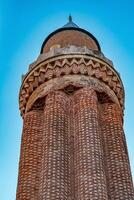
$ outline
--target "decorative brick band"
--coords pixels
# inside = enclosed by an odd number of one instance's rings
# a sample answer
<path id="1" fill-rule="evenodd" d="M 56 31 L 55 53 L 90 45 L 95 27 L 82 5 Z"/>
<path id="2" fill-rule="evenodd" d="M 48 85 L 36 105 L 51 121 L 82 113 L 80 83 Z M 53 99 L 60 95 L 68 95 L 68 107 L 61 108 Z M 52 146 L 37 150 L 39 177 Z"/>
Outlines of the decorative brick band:
<path id="1" fill-rule="evenodd" d="M 103 146 L 105 154 L 105 169 L 107 173 L 107 177 L 108 193 L 109 199 L 114 200 L 120 200 L 118 199 L 127 200 L 134 199 L 133 186 L 132 179 L 128 157 L 126 142 L 121 118 L 121 113 L 119 108 L 116 104 L 112 104 L 106 103 L 101 106 L 100 115 L 101 113 L 101 119 L 102 127 L 101 125 L 102 132 L 102 136 Z"/>
<path id="2" fill-rule="evenodd" d="M 21 87 L 19 100 L 20 102 L 20 108 L 22 115 L 24 114 L 28 99 L 35 89 L 45 82 L 56 77 L 60 77 L 65 75 L 74 74 L 79 74 L 87 76 L 94 77 L 98 79 L 105 84 L 109 86 L 113 91 L 116 95 L 119 101 L 122 108 L 123 110 L 124 102 L 124 91 L 122 83 L 118 75 L 114 69 L 107 63 L 99 59 L 95 58 L 92 56 L 81 55 L 77 55 L 73 54 L 75 55 L 68 55 L 60 56 L 50 59 L 39 64 L 30 71 L 25 78 L 23 82 Z"/>

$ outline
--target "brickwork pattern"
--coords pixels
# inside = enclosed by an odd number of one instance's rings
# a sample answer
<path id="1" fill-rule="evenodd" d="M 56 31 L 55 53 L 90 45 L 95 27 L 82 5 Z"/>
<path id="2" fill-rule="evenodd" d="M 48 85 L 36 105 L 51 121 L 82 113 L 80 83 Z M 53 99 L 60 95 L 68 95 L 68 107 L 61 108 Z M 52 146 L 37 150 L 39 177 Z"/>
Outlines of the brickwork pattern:
<path id="1" fill-rule="evenodd" d="M 114 69 L 104 62 L 95 59 L 95 58 L 82 55 L 77 56 L 79 55 L 70 56 L 69 54 L 69 56 L 53 59 L 50 61 L 44 62 L 38 65 L 32 70 L 30 72 L 27 76 L 23 82 L 22 87 L 20 93 L 20 108 L 22 115 L 24 115 L 28 99 L 35 89 L 45 82 L 56 77 L 60 77 L 71 74 L 72 75 L 79 74 L 84 75 L 89 77 L 93 77 L 99 80 L 105 84 L 114 92 L 118 99 L 121 106 L 123 110 L 124 100 L 124 92 L 122 84 Z"/>
<path id="2" fill-rule="evenodd" d="M 123 126 L 122 121 L 121 112 L 119 108 L 116 104 L 112 104 L 106 103 L 102 105 L 101 106 L 101 124 L 103 143 L 105 163 L 105 169 L 107 176 L 107 182 L 109 199 L 112 200 L 129 200 L 134 199 L 133 183 L 132 183 L 130 167 L 129 163 L 127 150 L 125 136 L 123 130 Z"/>
<path id="3" fill-rule="evenodd" d="M 66 95 L 62 92 L 58 91 L 58 92 L 48 94 L 48 95 L 46 99 L 46 103 L 44 109 L 44 118 L 43 141 L 43 151 L 42 162 L 40 182 L 40 188 L 39 190 L 40 198 L 38 199 L 43 200 L 49 199 L 53 200 L 57 199 L 62 200 L 66 200 L 68 196 L 70 193 L 70 188 L 69 163 L 69 156 L 68 133 L 68 125 L 67 104 L 67 99 Z"/>
<path id="4" fill-rule="evenodd" d="M 124 96 L 124 88 L 120 76 L 113 66 L 112 62 L 107 59 L 98 49 L 99 47 L 94 39 L 82 32 L 75 30 L 66 30 L 61 32 L 56 32 L 50 37 L 42 48 L 41 54 L 35 62 L 29 67 L 29 71 L 23 78 L 19 96 L 19 107 L 24 121 L 23 128 L 21 148 L 19 168 L 19 173 L 16 200 L 134 200 L 134 195 L 133 186 L 125 138 L 123 128 Z M 58 50 L 51 48 L 53 45 L 58 45 Z"/>
<path id="5" fill-rule="evenodd" d="M 122 112 L 118 105 L 114 103 L 104 103 L 105 98 L 99 102 L 97 94 L 92 87 L 76 88 L 74 86 L 74 92 L 68 93 L 67 87 L 64 92 L 60 90 L 49 93 L 46 97 L 39 101 L 37 105 L 33 107 L 34 110 L 27 113 L 24 118 L 24 125 L 22 139 L 22 144 L 20 162 L 17 195 L 17 200 L 25 200 L 38 199 L 43 200 L 48 199 L 52 200 L 56 199 L 79 200 L 85 200 L 87 199 L 96 200 L 100 199 L 105 200 L 129 200 L 134 198 L 131 174 L 122 122 Z"/>
<path id="6" fill-rule="evenodd" d="M 79 199 L 87 200 L 91 199 L 92 200 L 108 200 L 107 193 L 106 178 L 104 168 L 102 147 L 100 137 L 101 137 L 99 123 L 98 102 L 96 92 L 89 88 L 85 88 L 77 91 L 74 95 L 74 158 L 75 180 L 75 198 L 81 200 Z"/>
<path id="7" fill-rule="evenodd" d="M 39 189 L 40 173 L 41 165 L 42 147 L 43 119 L 43 112 L 38 110 L 34 110 L 26 114 L 24 120 L 24 124 L 22 138 L 21 151 L 19 169 L 18 185 L 16 198 L 20 200 L 38 200 L 39 198 L 38 193 L 39 195 Z"/>

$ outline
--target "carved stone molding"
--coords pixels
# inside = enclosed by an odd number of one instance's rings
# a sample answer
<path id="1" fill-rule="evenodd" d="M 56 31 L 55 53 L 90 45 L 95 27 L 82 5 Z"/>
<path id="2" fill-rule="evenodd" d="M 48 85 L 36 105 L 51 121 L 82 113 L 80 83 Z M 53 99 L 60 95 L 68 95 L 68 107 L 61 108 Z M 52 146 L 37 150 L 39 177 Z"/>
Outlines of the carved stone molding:
<path id="1" fill-rule="evenodd" d="M 90 86 L 98 93 L 104 93 L 114 102 L 120 106 L 118 99 L 112 90 L 107 86 L 103 83 L 96 79 L 92 77 L 90 77 L 83 75 L 68 75 L 61 77 L 52 79 L 43 84 L 42 84 L 37 88 L 35 90 L 30 97 L 27 103 L 26 108 L 26 112 L 28 112 L 36 101 L 37 99 L 41 99 L 49 93 L 53 91 L 61 90 L 67 87 L 67 86 L 71 86 L 71 85 L 77 88 L 85 87 Z"/>
<path id="2" fill-rule="evenodd" d="M 63 55 L 59 56 L 43 61 L 30 70 L 23 80 L 20 92 L 19 99 L 21 114 L 23 115 L 25 112 L 26 107 L 29 99 L 32 94 L 39 86 L 43 84 L 49 80 L 67 75 L 77 75 L 75 74 L 83 75 L 97 79 L 102 83 L 109 87 L 115 94 L 117 96 L 119 103 L 123 111 L 124 105 L 124 89 L 121 80 L 119 76 L 112 66 L 100 59 L 93 56 L 78 54 L 70 54 L 66 55 Z"/>

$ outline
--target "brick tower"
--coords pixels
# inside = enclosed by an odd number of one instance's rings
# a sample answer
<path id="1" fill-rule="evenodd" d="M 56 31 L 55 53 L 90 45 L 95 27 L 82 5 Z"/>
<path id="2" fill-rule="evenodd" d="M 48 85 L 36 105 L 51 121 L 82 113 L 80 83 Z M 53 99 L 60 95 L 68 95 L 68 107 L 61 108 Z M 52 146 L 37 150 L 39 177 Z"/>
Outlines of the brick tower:
<path id="1" fill-rule="evenodd" d="M 124 88 L 120 77 L 118 73 L 115 69 L 111 61 L 104 56 L 97 40 L 92 34 L 85 30 L 80 28 L 73 22 L 71 17 L 66 25 L 50 34 L 43 43 L 40 54 L 36 61 L 30 65 L 28 72 L 23 78 L 19 96 L 20 111 L 23 118 L 23 127 L 17 192 L 17 200 L 134 200 L 133 186 L 123 126 L 124 96 Z"/>

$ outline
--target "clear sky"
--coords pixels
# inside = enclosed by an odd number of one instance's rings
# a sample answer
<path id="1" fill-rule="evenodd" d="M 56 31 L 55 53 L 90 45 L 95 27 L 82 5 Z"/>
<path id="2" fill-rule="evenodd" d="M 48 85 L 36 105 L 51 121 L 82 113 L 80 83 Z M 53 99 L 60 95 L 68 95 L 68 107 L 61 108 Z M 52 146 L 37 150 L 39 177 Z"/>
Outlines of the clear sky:
<path id="1" fill-rule="evenodd" d="M 134 177 L 134 104 L 133 106 L 134 98 L 134 0 L 114 0 L 110 1 L 106 0 L 50 0 L 35 0 L 8 0 L 1 0 L 0 3 L 0 70 L 0 200 L 14 200 L 16 191 L 20 145 L 22 126 L 22 119 L 21 119 L 18 107 L 18 95 L 21 82 L 21 75 L 26 73 L 28 69 L 28 65 L 34 61 L 39 54 L 42 43 L 47 35 L 56 29 L 64 25 L 67 21 L 68 15 L 71 13 L 76 24 L 92 33 L 98 40 L 105 55 L 112 60 L 116 68 L 120 74 L 123 81 L 126 93 L 125 110 L 125 125 L 124 125 L 127 141 L 132 171 Z"/>

